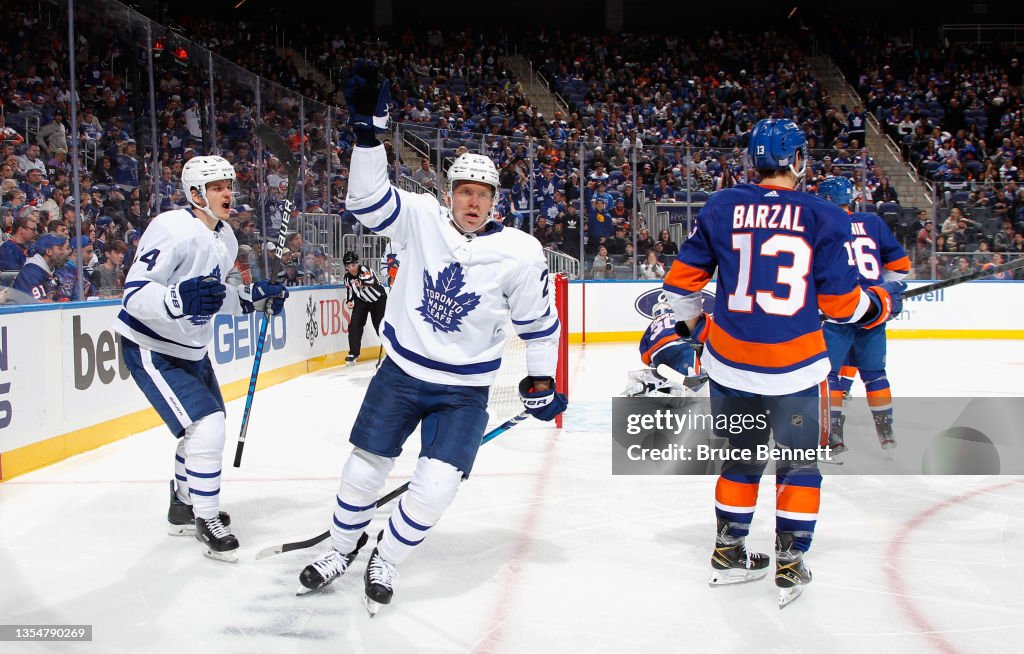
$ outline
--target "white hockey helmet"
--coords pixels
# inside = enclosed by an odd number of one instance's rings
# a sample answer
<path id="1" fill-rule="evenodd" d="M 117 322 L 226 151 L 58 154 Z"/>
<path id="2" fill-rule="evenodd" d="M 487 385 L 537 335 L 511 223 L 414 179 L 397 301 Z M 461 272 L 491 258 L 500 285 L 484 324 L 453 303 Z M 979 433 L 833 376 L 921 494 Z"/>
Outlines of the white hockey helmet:
<path id="1" fill-rule="evenodd" d="M 206 187 L 209 183 L 222 180 L 229 180 L 233 183 L 236 177 L 234 168 L 224 157 L 214 156 L 196 156 L 186 162 L 182 168 L 181 177 L 183 189 L 190 204 L 214 218 L 216 218 L 209 209 L 209 201 L 206 194 Z M 191 191 L 194 187 L 207 205 L 206 209 L 201 207 L 193 200 Z"/>
<path id="2" fill-rule="evenodd" d="M 447 173 L 449 200 L 458 181 L 472 181 L 489 185 L 493 190 L 493 200 L 489 219 L 495 219 L 495 208 L 498 202 L 499 194 L 499 177 L 498 172 L 492 160 L 488 156 L 472 153 L 464 153 L 455 159 Z"/>

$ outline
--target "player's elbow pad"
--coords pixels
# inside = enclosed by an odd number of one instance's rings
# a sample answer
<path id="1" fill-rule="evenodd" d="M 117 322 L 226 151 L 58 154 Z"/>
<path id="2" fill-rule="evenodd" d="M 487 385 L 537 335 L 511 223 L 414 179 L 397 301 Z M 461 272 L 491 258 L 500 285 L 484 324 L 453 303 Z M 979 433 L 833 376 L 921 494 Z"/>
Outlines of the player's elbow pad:
<path id="1" fill-rule="evenodd" d="M 871 304 L 867 311 L 856 324 L 865 329 L 870 329 L 884 323 L 902 311 L 902 294 L 907 286 L 905 282 L 899 281 L 893 282 L 886 282 L 880 285 L 869 287 L 865 292 Z"/>

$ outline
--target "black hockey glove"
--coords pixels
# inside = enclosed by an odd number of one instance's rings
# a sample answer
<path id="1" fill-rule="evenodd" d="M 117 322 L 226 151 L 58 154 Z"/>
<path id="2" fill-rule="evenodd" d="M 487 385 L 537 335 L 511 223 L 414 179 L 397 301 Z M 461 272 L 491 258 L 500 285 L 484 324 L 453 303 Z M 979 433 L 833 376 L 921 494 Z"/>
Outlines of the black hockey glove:
<path id="1" fill-rule="evenodd" d="M 374 147 L 379 144 L 375 134 L 383 132 L 387 129 L 389 117 L 390 87 L 390 80 L 386 79 L 380 82 L 379 69 L 374 63 L 364 62 L 356 65 L 353 76 L 346 83 L 344 92 L 349 109 L 349 123 L 356 135 L 358 145 L 364 147 Z"/>

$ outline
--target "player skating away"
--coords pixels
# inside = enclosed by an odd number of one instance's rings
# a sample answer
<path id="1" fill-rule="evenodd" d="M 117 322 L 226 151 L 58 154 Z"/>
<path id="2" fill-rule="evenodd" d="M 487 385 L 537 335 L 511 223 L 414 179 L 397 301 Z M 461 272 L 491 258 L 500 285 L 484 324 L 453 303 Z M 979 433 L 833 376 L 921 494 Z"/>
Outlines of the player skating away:
<path id="1" fill-rule="evenodd" d="M 345 360 L 347 365 L 354 365 L 361 352 L 361 341 L 367 318 L 371 318 L 375 330 L 379 334 L 380 324 L 384 316 L 387 299 L 386 291 L 372 271 L 367 267 L 359 263 L 358 255 L 352 251 L 347 251 L 343 256 L 343 263 L 345 267 L 344 283 L 347 293 L 346 305 L 351 312 L 351 318 L 349 322 L 349 352 Z"/>
<path id="2" fill-rule="evenodd" d="M 488 389 L 500 365 L 510 315 L 516 332 L 526 343 L 528 376 L 519 384 L 526 411 L 542 420 L 552 420 L 566 408 L 566 398 L 553 389 L 560 329 L 543 252 L 536 238 L 493 221 L 493 208 L 499 186 L 498 173 L 491 159 L 478 154 L 461 154 L 448 170 L 445 208 L 432 195 L 408 193 L 389 184 L 385 150 L 373 132 L 387 126 L 388 81 L 378 86 L 376 68 L 363 68 L 349 91 L 351 122 L 358 138 L 352 155 L 346 207 L 371 231 L 390 237 L 401 254 L 401 269 L 391 290 L 381 332 L 389 355 L 372 379 L 349 438 L 354 448 L 344 466 L 330 526 L 332 548 L 301 571 L 300 581 L 307 590 L 321 588 L 345 572 L 354 559 L 374 513 L 375 502 L 408 436 L 419 424 L 421 433 L 418 461 L 406 494 L 397 502 L 370 558 L 364 577 L 366 606 L 371 613 L 391 601 L 401 564 L 430 531 L 453 500 L 462 480 L 470 474 L 487 422 Z"/>
<path id="3" fill-rule="evenodd" d="M 744 184 L 715 193 L 701 211 L 694 227 L 665 278 L 664 290 L 676 317 L 680 335 L 705 344 L 700 360 L 710 378 L 711 411 L 733 425 L 740 416 L 757 416 L 768 428 L 735 435 L 725 432 L 718 435 L 729 440 L 729 448 L 752 450 L 773 438 L 779 449 L 813 449 L 823 444 L 829 365 L 818 311 L 841 322 L 874 328 L 901 310 L 903 283 L 894 281 L 862 290 L 845 247 L 850 240 L 850 220 L 843 211 L 819 198 L 794 189 L 806 170 L 806 137 L 792 121 L 771 119 L 758 122 L 751 134 L 747 152 L 763 180 L 760 185 Z M 769 562 L 767 555 L 749 552 L 745 545 L 766 460 L 725 462 L 716 487 L 716 542 L 712 558 L 711 584 L 737 583 L 764 577 Z M 792 601 L 812 578 L 803 558 L 811 543 L 819 506 L 821 477 L 815 461 L 807 463 L 779 462 L 776 484 L 776 583 L 781 607 Z M 713 318 L 702 312 L 701 290 L 718 270 L 717 301 Z"/>
<path id="4" fill-rule="evenodd" d="M 894 449 L 892 395 L 885 369 L 886 353 L 886 335 L 884 322 L 870 329 L 827 320 L 823 327 L 831 368 L 828 378 L 831 404 L 829 445 L 833 453 L 839 454 L 847 449 L 843 436 L 844 421 L 843 401 L 852 384 L 851 367 L 858 369 L 865 387 L 879 441 L 883 449 Z M 852 182 L 845 177 L 831 177 L 819 184 L 818 195 L 838 206 L 851 216 L 851 240 L 846 247 L 851 261 L 855 263 L 861 287 L 865 288 L 905 278 L 909 272 L 909 259 L 889 228 L 877 214 L 849 211 L 854 191 Z"/>
<path id="5" fill-rule="evenodd" d="M 675 321 L 671 309 L 662 295 L 652 309 L 653 318 L 642 337 L 639 345 L 640 357 L 647 368 L 628 372 L 628 384 L 622 395 L 628 396 L 647 395 L 681 395 L 687 390 L 697 393 L 704 384 L 707 375 L 699 375 L 699 363 L 692 342 L 681 338 L 675 330 Z M 658 367 L 665 365 L 687 379 L 685 384 L 659 374 Z"/>
<path id="6" fill-rule="evenodd" d="M 220 479 L 225 438 L 225 405 L 206 349 L 213 335 L 213 314 L 239 314 L 265 310 L 268 301 L 275 316 L 282 311 L 287 289 L 264 281 L 236 288 L 222 283 L 235 262 L 238 247 L 232 229 L 226 222 L 231 205 L 234 168 L 220 156 L 197 156 L 188 161 L 182 169 L 182 184 L 192 208 L 163 212 L 150 223 L 139 242 L 138 254 L 125 279 L 123 305 L 113 327 L 122 337 L 125 362 L 135 381 L 177 440 L 168 519 L 172 535 L 195 534 L 209 557 L 234 563 L 238 541 L 228 528 L 230 521 L 226 513 L 219 512 Z"/>

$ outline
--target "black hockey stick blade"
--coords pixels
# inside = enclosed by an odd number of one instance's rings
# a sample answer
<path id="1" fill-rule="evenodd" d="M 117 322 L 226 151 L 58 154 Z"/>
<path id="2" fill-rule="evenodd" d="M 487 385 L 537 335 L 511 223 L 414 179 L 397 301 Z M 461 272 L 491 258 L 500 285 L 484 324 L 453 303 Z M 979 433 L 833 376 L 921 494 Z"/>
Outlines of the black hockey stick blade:
<path id="1" fill-rule="evenodd" d="M 270 546 L 259 550 L 254 558 L 258 560 L 279 554 L 311 547 L 329 538 L 331 532 L 327 531 L 306 540 Z M 529 413 L 523 411 L 485 434 L 482 439 L 482 445 L 504 433 L 527 418 Z M 408 490 L 410 482 L 406 482 L 376 501 L 376 507 L 380 508 Z"/>
<path id="2" fill-rule="evenodd" d="M 1024 267 L 1024 257 L 988 269 L 980 270 L 958 277 L 940 281 L 910 290 L 902 294 L 904 298 L 915 297 L 934 291 L 961 284 L 965 282 L 988 277 L 1004 272 L 1013 270 Z"/>

